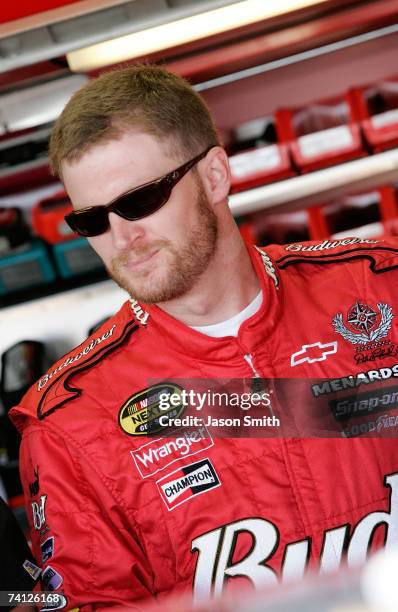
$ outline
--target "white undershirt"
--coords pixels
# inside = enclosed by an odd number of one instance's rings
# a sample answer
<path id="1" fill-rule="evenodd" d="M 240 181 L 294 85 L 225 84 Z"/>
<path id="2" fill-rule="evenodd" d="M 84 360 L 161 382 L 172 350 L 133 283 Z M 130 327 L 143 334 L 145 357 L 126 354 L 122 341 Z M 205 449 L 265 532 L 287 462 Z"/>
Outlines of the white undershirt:
<path id="1" fill-rule="evenodd" d="M 242 323 L 256 313 L 259 309 L 262 303 L 262 292 L 260 291 L 251 303 L 240 312 L 229 319 L 215 324 L 203 326 L 190 326 L 195 330 L 199 332 L 213 337 L 236 336 L 238 335 L 238 331 Z"/>

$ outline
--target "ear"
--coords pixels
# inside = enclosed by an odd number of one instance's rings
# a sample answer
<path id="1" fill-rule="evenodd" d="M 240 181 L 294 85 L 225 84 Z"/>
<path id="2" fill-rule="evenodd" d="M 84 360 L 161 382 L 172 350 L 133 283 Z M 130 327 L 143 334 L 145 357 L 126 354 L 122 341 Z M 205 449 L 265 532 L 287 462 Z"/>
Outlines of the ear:
<path id="1" fill-rule="evenodd" d="M 204 187 L 210 202 L 216 204 L 226 200 L 230 190 L 231 179 L 229 166 L 228 157 L 225 151 L 222 147 L 217 146 L 211 149 L 203 162 L 201 174 Z"/>

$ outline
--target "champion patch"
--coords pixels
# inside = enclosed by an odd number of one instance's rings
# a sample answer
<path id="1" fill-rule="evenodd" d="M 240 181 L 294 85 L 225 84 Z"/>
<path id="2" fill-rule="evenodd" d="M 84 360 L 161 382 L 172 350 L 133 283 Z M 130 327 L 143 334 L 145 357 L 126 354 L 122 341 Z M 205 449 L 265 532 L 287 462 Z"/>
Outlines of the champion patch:
<path id="1" fill-rule="evenodd" d="M 159 492 L 168 510 L 172 510 L 196 496 L 205 493 L 214 488 L 220 487 L 221 483 L 215 470 L 210 460 L 206 459 L 183 467 L 160 479 L 156 482 Z"/>

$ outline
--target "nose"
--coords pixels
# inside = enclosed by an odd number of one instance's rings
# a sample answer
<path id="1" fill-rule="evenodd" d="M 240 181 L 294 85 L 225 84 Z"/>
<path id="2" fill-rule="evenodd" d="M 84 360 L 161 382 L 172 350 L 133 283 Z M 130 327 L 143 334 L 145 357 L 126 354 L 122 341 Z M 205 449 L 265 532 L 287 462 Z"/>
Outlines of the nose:
<path id="1" fill-rule="evenodd" d="M 144 231 L 141 224 L 135 221 L 129 221 L 110 211 L 109 216 L 109 221 L 112 239 L 114 248 L 118 250 L 123 250 L 131 246 L 133 243 L 144 235 Z"/>

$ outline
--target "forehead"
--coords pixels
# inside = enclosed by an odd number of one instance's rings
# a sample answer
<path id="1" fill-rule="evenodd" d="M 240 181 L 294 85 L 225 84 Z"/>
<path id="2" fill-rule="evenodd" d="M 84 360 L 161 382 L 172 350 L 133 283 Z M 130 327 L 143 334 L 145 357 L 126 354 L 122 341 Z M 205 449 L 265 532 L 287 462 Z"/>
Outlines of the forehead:
<path id="1" fill-rule="evenodd" d="M 65 187 L 74 206 L 80 207 L 106 204 L 119 195 L 142 184 L 157 178 L 172 170 L 179 164 L 179 160 L 172 154 L 173 148 L 171 140 L 163 141 L 149 134 L 128 131 L 120 134 L 118 138 L 93 146 L 77 161 L 62 163 L 62 174 Z"/>

